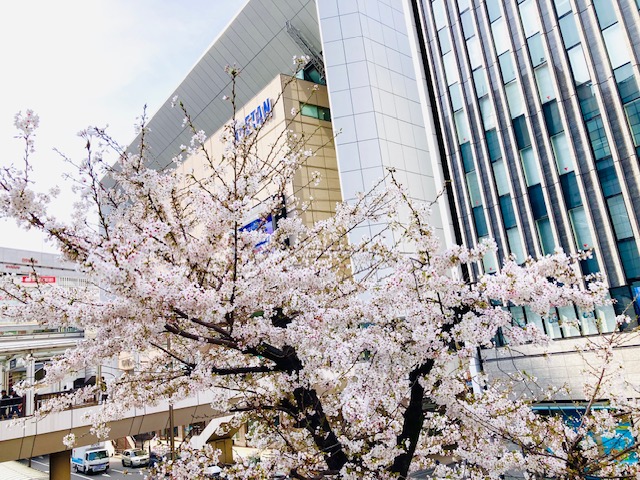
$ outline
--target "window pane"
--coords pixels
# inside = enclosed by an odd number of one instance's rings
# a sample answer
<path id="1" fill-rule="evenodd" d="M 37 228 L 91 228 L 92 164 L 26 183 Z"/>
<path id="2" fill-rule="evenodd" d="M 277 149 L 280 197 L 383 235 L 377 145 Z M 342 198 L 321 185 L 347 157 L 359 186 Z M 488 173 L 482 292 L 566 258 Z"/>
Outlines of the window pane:
<path id="1" fill-rule="evenodd" d="M 526 259 L 522 242 L 519 230 L 516 228 L 511 228 L 506 231 L 509 245 L 510 253 L 514 254 L 518 264 L 522 264 Z"/>
<path id="2" fill-rule="evenodd" d="M 486 273 L 497 273 L 498 263 L 497 256 L 495 251 L 489 251 L 483 258 L 483 266 Z"/>
<path id="3" fill-rule="evenodd" d="M 482 51 L 480 43 L 478 36 L 473 36 L 467 40 L 467 45 L 469 61 L 470 61 L 471 69 L 474 70 L 482 66 Z"/>
<path id="4" fill-rule="evenodd" d="M 540 315 L 536 313 L 527 306 L 525 306 L 524 309 L 528 324 L 536 325 L 540 332 L 544 332 L 545 331 L 542 323 L 542 319 Z"/>
<path id="5" fill-rule="evenodd" d="M 517 143 L 518 149 L 522 149 L 527 147 L 531 145 L 531 143 L 528 129 L 524 114 L 513 119 L 513 127 Z"/>
<path id="6" fill-rule="evenodd" d="M 482 198 L 476 170 L 475 170 L 466 174 L 467 186 L 471 205 L 473 207 L 482 206 Z"/>
<path id="7" fill-rule="evenodd" d="M 577 247 L 580 250 L 585 250 L 593 247 L 592 239 L 584 207 L 579 207 L 569 211 L 572 226 Z"/>
<path id="8" fill-rule="evenodd" d="M 605 306 L 597 306 L 595 312 L 599 327 L 601 332 L 606 333 L 613 332 L 617 328 L 616 319 L 615 320 L 616 314 L 614 308 L 610 305 Z"/>
<path id="9" fill-rule="evenodd" d="M 318 118 L 318 107 L 315 105 L 303 104 L 301 107 L 301 112 L 300 110 L 301 115 L 316 118 Z"/>
<path id="10" fill-rule="evenodd" d="M 442 56 L 445 71 L 445 75 L 447 80 L 447 84 L 450 85 L 459 81 L 458 70 L 456 61 L 453 50 Z"/>
<path id="11" fill-rule="evenodd" d="M 470 142 L 465 143 L 460 145 L 460 151 L 462 159 L 465 172 L 467 173 L 475 169 Z"/>
<path id="12" fill-rule="evenodd" d="M 553 101 L 545 103 L 543 107 L 544 116 L 546 125 L 550 136 L 556 135 L 564 130 L 560 116 L 559 110 L 557 104 L 557 103 L 554 99 Z"/>
<path id="13" fill-rule="evenodd" d="M 538 10 L 536 9 L 536 0 L 526 0 L 519 4 L 520 16 L 525 34 L 526 37 L 529 37 L 541 30 L 539 20 Z"/>
<path id="14" fill-rule="evenodd" d="M 615 170 L 613 160 L 610 156 L 596 162 L 596 166 L 601 187 L 605 197 L 609 197 L 621 193 L 620 184 L 618 180 L 617 173 Z"/>
<path id="15" fill-rule="evenodd" d="M 506 84 L 514 80 L 516 75 L 514 64 L 512 58 L 511 52 L 506 52 L 501 55 L 498 58 L 500 66 L 503 83 Z"/>
<path id="16" fill-rule="evenodd" d="M 557 166 L 558 173 L 561 175 L 565 174 L 574 170 L 573 156 L 568 144 L 565 133 L 564 132 L 551 137 L 551 141 Z"/>
<path id="17" fill-rule="evenodd" d="M 615 13 L 615 9 L 612 4 L 611 0 L 593 0 L 593 4 L 595 8 L 597 16 L 600 29 L 604 29 L 616 22 L 617 20 Z"/>
<path id="18" fill-rule="evenodd" d="M 468 9 L 471 8 L 471 0 L 458 0 L 458 8 L 459 12 L 463 12 Z"/>
<path id="19" fill-rule="evenodd" d="M 535 69 L 534 73 L 535 73 L 537 87 L 540 98 L 540 100 L 543 104 L 555 98 L 555 92 L 552 79 L 550 74 L 548 65 L 543 65 Z"/>
<path id="20" fill-rule="evenodd" d="M 631 58 L 625 34 L 619 24 L 617 23 L 602 31 L 604 41 L 613 70 L 631 61 Z"/>
<path id="21" fill-rule="evenodd" d="M 460 110 L 454 113 L 454 118 L 458 136 L 458 140 L 459 144 L 467 142 L 470 138 L 469 130 L 469 126 L 466 114 L 464 110 Z"/>
<path id="22" fill-rule="evenodd" d="M 502 15 L 500 7 L 500 0 L 486 0 L 486 5 L 489 18 L 490 22 L 492 22 L 498 18 Z"/>
<path id="23" fill-rule="evenodd" d="M 577 45 L 569 50 L 568 51 L 569 61 L 571 65 L 574 81 L 578 85 L 590 81 L 590 75 L 581 45 Z"/>
<path id="24" fill-rule="evenodd" d="M 459 83 L 453 83 L 449 88 L 450 98 L 452 103 L 452 107 L 454 112 L 459 110 L 463 108 L 463 104 L 462 93 L 461 88 Z"/>
<path id="25" fill-rule="evenodd" d="M 493 39 L 496 50 L 497 55 L 500 55 L 506 51 L 510 50 L 510 44 L 509 40 L 510 38 L 509 34 L 504 18 L 501 17 L 493 22 L 491 26 L 493 37 Z"/>
<path id="26" fill-rule="evenodd" d="M 611 219 L 617 240 L 620 240 L 633 237 L 633 233 L 626 207 L 622 196 L 621 194 L 607 199 L 607 202 Z"/>
<path id="27" fill-rule="evenodd" d="M 547 316 L 543 317 L 544 322 L 547 334 L 551 339 L 561 338 L 560 328 L 558 322 L 558 316 L 554 307 Z"/>
<path id="28" fill-rule="evenodd" d="M 520 154 L 525 176 L 526 182 L 528 186 L 539 184 L 541 181 L 540 170 L 532 148 L 528 147 L 521 150 Z"/>
<path id="29" fill-rule="evenodd" d="M 591 145 L 596 161 L 611 155 L 611 154 L 603 123 L 600 117 L 598 117 L 591 120 L 586 124 L 588 133 L 590 138 Z"/>
<path id="30" fill-rule="evenodd" d="M 509 181 L 503 160 L 498 160 L 492 164 L 493 172 L 497 190 L 498 195 L 505 195 L 510 193 L 509 185 Z"/>
<path id="31" fill-rule="evenodd" d="M 517 117 L 520 115 L 524 114 L 524 99 L 521 91 L 518 82 L 512 82 L 505 86 L 505 91 L 509 108 L 510 114 L 512 118 Z"/>
<path id="32" fill-rule="evenodd" d="M 536 225 L 543 255 L 546 255 L 554 253 L 555 245 L 550 219 L 547 218 L 536 221 Z"/>
<path id="33" fill-rule="evenodd" d="M 569 0 L 554 0 L 554 2 L 556 10 L 558 17 L 560 17 L 566 13 L 571 11 L 571 6 Z"/>
<path id="34" fill-rule="evenodd" d="M 640 95 L 634 74 L 632 65 L 629 63 L 617 68 L 614 73 L 619 93 L 623 104 L 627 103 L 639 97 Z"/>
<path id="35" fill-rule="evenodd" d="M 484 210 L 482 206 L 479 206 L 472 209 L 473 213 L 476 230 L 478 237 L 483 237 L 488 235 L 488 231 L 486 221 L 484 214 Z"/>
<path id="36" fill-rule="evenodd" d="M 510 195 L 502 195 L 499 199 L 504 227 L 508 229 L 516 226 L 516 218 L 512 200 Z"/>
<path id="37" fill-rule="evenodd" d="M 473 17 L 471 12 L 472 11 L 468 10 L 460 15 L 460 19 L 465 39 L 467 39 L 475 35 L 475 27 Z"/>
<path id="38" fill-rule="evenodd" d="M 496 123 L 495 117 L 495 113 L 492 101 L 491 101 L 487 95 L 479 100 L 479 104 L 485 130 L 489 130 L 495 127 Z"/>
<path id="39" fill-rule="evenodd" d="M 542 37 L 540 33 L 536 33 L 527 40 L 531 61 L 534 68 L 538 66 L 546 61 L 546 57 L 542 40 Z"/>
<path id="40" fill-rule="evenodd" d="M 578 31 L 573 14 L 565 16 L 559 20 L 560 29 L 562 34 L 563 41 L 566 49 L 569 49 L 580 42 L 579 34 Z"/>
<path id="41" fill-rule="evenodd" d="M 539 183 L 528 188 L 530 202 L 533 218 L 537 220 L 548 217 L 545 201 L 541 184 Z"/>
<path id="42" fill-rule="evenodd" d="M 580 330 L 578 329 L 578 325 L 577 318 L 574 306 L 572 305 L 570 306 L 558 307 L 558 312 L 560 321 L 562 325 L 563 334 L 565 338 L 570 337 L 580 336 Z"/>
<path id="43" fill-rule="evenodd" d="M 638 253 L 638 250 L 635 239 L 631 238 L 629 239 L 618 242 L 618 247 L 625 274 L 628 279 L 634 279 L 640 277 L 640 257 Z"/>
<path id="44" fill-rule="evenodd" d="M 478 98 L 488 94 L 488 88 L 483 67 L 473 71 L 473 78 L 476 90 L 476 94 Z"/>
<path id="45" fill-rule="evenodd" d="M 629 286 L 621 286 L 623 287 L 611 288 L 610 291 L 611 297 L 616 301 L 613 305 L 616 315 L 620 315 L 625 314 L 630 316 L 635 315 L 634 311 L 633 302 L 633 297 L 630 290 Z"/>
<path id="46" fill-rule="evenodd" d="M 566 207 L 570 209 L 582 205 L 582 201 L 576 177 L 574 172 L 571 172 L 560 176 L 560 181 L 562 189 L 563 197 L 565 201 Z"/>
<path id="47" fill-rule="evenodd" d="M 437 29 L 441 29 L 443 27 L 447 25 L 447 21 L 445 9 L 445 4 L 444 0 L 434 0 L 432 3 L 433 12 L 435 24 Z"/>
<path id="48" fill-rule="evenodd" d="M 577 93 L 582 114 L 584 120 L 587 121 L 600 114 L 598 105 L 591 82 L 587 82 L 577 87 Z"/>
<path id="49" fill-rule="evenodd" d="M 489 153 L 489 157 L 492 162 L 502 157 L 502 153 L 500 147 L 498 135 L 495 129 L 487 131 L 485 135 L 488 149 Z"/>
<path id="50" fill-rule="evenodd" d="M 625 106 L 625 110 L 627 117 L 628 122 L 631 130 L 635 146 L 640 146 L 640 98 L 630 103 Z"/>
<path id="51" fill-rule="evenodd" d="M 449 32 L 449 28 L 444 28 L 438 31 L 439 43 L 440 41 L 441 56 L 451 51 L 451 41 Z"/>

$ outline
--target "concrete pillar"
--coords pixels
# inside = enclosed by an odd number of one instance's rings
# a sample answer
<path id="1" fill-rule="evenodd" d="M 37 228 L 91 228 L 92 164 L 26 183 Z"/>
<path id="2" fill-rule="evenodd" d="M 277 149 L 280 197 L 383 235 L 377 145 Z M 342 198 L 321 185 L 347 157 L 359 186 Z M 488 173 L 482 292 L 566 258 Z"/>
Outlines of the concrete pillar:
<path id="1" fill-rule="evenodd" d="M 34 394 L 35 393 L 34 388 L 29 388 L 25 394 L 26 399 L 25 404 L 25 410 L 24 415 L 29 416 L 33 415 L 35 409 Z M 27 381 L 32 385 L 35 381 L 35 358 L 30 354 L 25 358 L 26 364 L 26 371 Z"/>
<path id="2" fill-rule="evenodd" d="M 50 454 L 49 459 L 49 480 L 70 480 L 71 476 L 71 450 L 68 450 Z"/>

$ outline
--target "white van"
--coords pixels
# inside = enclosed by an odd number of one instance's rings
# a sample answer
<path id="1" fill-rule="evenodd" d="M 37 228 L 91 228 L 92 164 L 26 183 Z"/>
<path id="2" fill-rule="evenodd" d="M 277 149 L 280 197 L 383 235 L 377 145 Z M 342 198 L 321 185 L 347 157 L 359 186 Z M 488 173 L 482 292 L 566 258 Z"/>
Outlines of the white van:
<path id="1" fill-rule="evenodd" d="M 72 451 L 72 457 L 71 459 L 73 471 L 78 472 L 89 473 L 106 472 L 109 468 L 109 461 L 110 455 L 108 451 L 102 444 L 88 446 L 75 448 Z"/>

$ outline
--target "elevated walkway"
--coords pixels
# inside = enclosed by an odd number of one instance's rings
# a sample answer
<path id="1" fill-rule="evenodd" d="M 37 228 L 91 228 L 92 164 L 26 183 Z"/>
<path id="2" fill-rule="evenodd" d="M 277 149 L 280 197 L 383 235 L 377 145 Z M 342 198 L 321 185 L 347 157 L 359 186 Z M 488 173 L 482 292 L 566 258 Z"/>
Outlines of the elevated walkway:
<path id="1" fill-rule="evenodd" d="M 63 439 L 67 434 L 75 433 L 77 445 L 87 445 L 101 441 L 90 433 L 91 422 L 87 418 L 93 410 L 101 407 L 94 405 L 51 414 L 39 419 L 32 416 L 15 421 L 0 421 L 0 462 L 4 462 L 64 451 Z M 157 406 L 131 409 L 119 420 L 109 423 L 110 429 L 108 440 L 169 428 L 169 403 L 165 402 Z M 207 421 L 224 415 L 211 408 L 212 395 L 205 392 L 182 400 L 173 404 L 173 425 L 185 425 L 197 422 Z"/>

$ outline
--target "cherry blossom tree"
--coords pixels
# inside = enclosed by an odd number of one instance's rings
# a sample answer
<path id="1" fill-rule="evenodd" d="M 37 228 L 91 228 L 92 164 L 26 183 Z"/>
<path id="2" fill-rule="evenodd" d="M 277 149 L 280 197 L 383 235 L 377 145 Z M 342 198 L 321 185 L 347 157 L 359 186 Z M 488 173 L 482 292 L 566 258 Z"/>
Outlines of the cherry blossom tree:
<path id="1" fill-rule="evenodd" d="M 599 278 L 582 279 L 578 263 L 584 256 L 558 253 L 521 265 L 507 258 L 499 273 L 470 282 L 461 272 L 496 247 L 489 242 L 470 249 L 459 246 L 445 249 L 429 222 L 430 206 L 413 202 L 391 171 L 369 192 L 348 203 L 339 204 L 333 217 L 307 226 L 291 188 L 293 176 L 312 154 L 303 138 L 286 131 L 265 156 L 257 152 L 262 127 L 250 128 L 232 119 L 222 134 L 223 156 L 214 159 L 205 147 L 206 133 L 198 129 L 185 110 L 185 126 L 194 137 L 165 169 L 149 169 L 145 116 L 141 118 L 138 152 L 126 152 L 99 127 L 81 132 L 87 156 L 75 165 L 78 197 L 72 222 L 62 222 L 48 213 L 49 194 L 39 194 L 30 179 L 30 160 L 38 118 L 33 112 L 17 115 L 15 123 L 26 146 L 24 162 L 0 174 L 0 211 L 26 228 L 43 230 L 90 281 L 92 289 L 62 290 L 47 284 L 28 289 L 6 282 L 1 288 L 22 303 L 20 307 L 6 307 L 3 313 L 41 322 L 49 327 L 75 327 L 90 332 L 79 345 L 48 365 L 44 382 L 56 382 L 68 372 L 130 352 L 148 355 L 151 360 L 133 374 L 108 383 L 109 399 L 94 420 L 103 426 L 130 407 L 182 398 L 200 391 L 214 392 L 216 409 L 236 413 L 235 426 L 251 420 L 253 443 L 276 453 L 256 464 L 238 464 L 224 471 L 229 478 L 260 479 L 282 470 L 294 478 L 403 479 L 413 470 L 435 468 L 443 475 L 491 478 L 516 472 L 533 476 L 580 478 L 587 474 L 616 477 L 635 475 L 636 465 L 619 461 L 637 449 L 632 442 L 625 452 L 603 455 L 593 439 L 613 434 L 621 413 L 634 414 L 636 405 L 618 392 L 621 376 L 611 354 L 621 335 L 594 338 L 588 349 L 597 356 L 592 377 L 585 376 L 586 411 L 577 424 L 533 413 L 531 403 L 553 398 L 557 392 L 530 387 L 527 395 L 515 395 L 512 382 L 532 382 L 525 372 L 512 371 L 508 381 L 469 371 L 479 348 L 491 348 L 498 329 L 507 329 L 511 346 L 547 341 L 535 326 L 518 327 L 504 307 L 525 305 L 544 316 L 551 307 L 574 304 L 588 310 L 606 302 L 606 284 Z M 186 451 L 169 473 L 175 478 L 197 478 L 213 453 L 210 448 L 203 452 Z M 385 225 L 378 235 L 349 241 L 350 233 L 363 224 Z M 250 220 L 280 217 L 274 233 L 244 227 Z M 200 156 L 205 172 L 197 175 L 182 167 L 185 157 Z M 57 399 L 49 408 L 62 408 L 71 399 Z M 605 399 L 609 409 L 595 409 L 596 401 Z M 108 160 L 108 151 L 118 153 L 115 163 Z M 447 468 L 444 459 L 458 460 Z"/>

